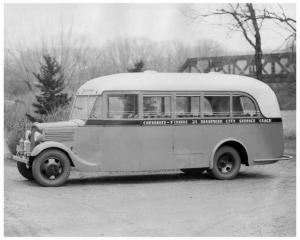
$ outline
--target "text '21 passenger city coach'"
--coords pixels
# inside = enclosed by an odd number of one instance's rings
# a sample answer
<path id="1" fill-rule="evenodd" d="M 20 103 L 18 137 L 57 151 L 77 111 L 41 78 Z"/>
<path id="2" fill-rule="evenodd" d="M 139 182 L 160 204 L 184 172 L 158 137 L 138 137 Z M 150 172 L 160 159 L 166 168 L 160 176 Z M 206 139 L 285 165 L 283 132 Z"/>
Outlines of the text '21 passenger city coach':
<path id="1" fill-rule="evenodd" d="M 217 179 L 232 179 L 238 174 L 241 164 L 248 166 L 273 163 L 290 157 L 284 156 L 282 119 L 276 96 L 269 86 L 258 80 L 238 75 L 187 73 L 167 73 L 145 72 L 143 73 L 129 73 L 110 75 L 90 80 L 81 86 L 76 94 L 69 121 L 49 123 L 35 123 L 30 131 L 26 132 L 26 140 L 17 147 L 17 154 L 12 158 L 18 162 L 18 169 L 23 176 L 29 179 L 34 179 L 43 186 L 59 186 L 65 183 L 72 168 L 79 171 L 145 171 L 179 169 L 186 173 L 199 173 L 205 170 Z"/>

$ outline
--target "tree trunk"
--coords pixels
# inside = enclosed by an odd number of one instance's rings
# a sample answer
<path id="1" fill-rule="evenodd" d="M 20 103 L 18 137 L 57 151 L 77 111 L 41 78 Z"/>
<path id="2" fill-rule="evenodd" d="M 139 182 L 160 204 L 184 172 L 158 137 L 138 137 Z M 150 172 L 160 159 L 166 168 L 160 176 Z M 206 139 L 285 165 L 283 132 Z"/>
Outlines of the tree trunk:
<path id="1" fill-rule="evenodd" d="M 260 80 L 262 80 L 262 54 L 261 45 L 257 43 L 258 41 L 256 40 L 257 46 L 256 44 L 255 54 L 255 58 L 256 74 L 256 78 Z"/>
<path id="2" fill-rule="evenodd" d="M 252 23 L 255 31 L 255 58 L 256 74 L 256 78 L 260 80 L 262 80 L 262 57 L 261 40 L 260 31 L 257 22 L 257 20 L 254 8 L 253 7 L 252 3 L 248 3 L 250 4 L 247 4 L 251 18 Z"/>

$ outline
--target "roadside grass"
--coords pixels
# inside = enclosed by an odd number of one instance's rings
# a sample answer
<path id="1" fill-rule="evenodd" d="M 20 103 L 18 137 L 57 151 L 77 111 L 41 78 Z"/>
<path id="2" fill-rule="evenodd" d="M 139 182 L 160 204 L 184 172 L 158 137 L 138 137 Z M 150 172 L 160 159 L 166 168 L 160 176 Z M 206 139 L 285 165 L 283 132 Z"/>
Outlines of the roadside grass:
<path id="1" fill-rule="evenodd" d="M 296 139 L 288 139 L 284 141 L 284 153 L 287 154 L 296 155 Z"/>
<path id="2" fill-rule="evenodd" d="M 285 140 L 291 140 L 296 139 L 296 111 L 294 110 L 288 110 L 284 111 L 281 111 L 283 120 L 283 124 L 284 136 Z"/>
<path id="3" fill-rule="evenodd" d="M 288 110 L 284 111 L 281 111 L 282 116 L 283 120 L 284 139 L 284 143 L 285 153 L 291 154 L 294 155 L 296 154 L 296 111 L 294 110 Z"/>

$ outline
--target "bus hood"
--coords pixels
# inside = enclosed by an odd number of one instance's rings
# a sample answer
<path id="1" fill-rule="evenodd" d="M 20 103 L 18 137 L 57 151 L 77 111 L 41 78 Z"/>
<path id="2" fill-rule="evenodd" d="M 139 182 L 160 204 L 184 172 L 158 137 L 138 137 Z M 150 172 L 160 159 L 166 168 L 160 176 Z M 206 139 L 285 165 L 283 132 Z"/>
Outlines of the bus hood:
<path id="1" fill-rule="evenodd" d="M 33 126 L 40 130 L 51 128 L 54 128 L 71 127 L 69 128 L 82 126 L 86 123 L 82 120 L 78 119 L 74 120 L 64 121 L 55 122 L 43 123 L 34 123 Z"/>

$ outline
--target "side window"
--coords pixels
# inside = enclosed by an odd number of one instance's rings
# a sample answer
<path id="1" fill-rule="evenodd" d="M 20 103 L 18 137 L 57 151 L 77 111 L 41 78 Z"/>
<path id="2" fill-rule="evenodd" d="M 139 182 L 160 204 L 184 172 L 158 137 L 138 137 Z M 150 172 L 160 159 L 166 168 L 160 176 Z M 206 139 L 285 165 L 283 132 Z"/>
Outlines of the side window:
<path id="1" fill-rule="evenodd" d="M 206 96 L 208 95 L 204 96 L 204 109 L 203 114 L 204 112 L 204 117 L 229 117 L 230 115 L 230 96 Z"/>
<path id="2" fill-rule="evenodd" d="M 170 118 L 171 116 L 171 97 L 169 96 L 144 96 L 143 99 L 143 106 L 144 118 Z"/>
<path id="3" fill-rule="evenodd" d="M 249 97 L 245 96 L 233 96 L 232 99 L 232 111 L 233 116 L 246 117 L 254 117 L 259 116 L 259 112 L 256 108 L 255 104 L 254 103 Z"/>
<path id="4" fill-rule="evenodd" d="M 200 96 L 177 96 L 176 99 L 176 116 L 181 118 L 182 117 L 200 117 Z"/>
<path id="5" fill-rule="evenodd" d="M 91 119 L 100 119 L 102 115 L 101 116 L 102 112 L 102 97 L 98 96 L 95 103 L 94 108 L 93 107 L 92 112 L 90 116 Z"/>
<path id="6" fill-rule="evenodd" d="M 113 95 L 109 95 L 108 98 L 108 118 L 120 119 L 124 118 L 128 119 L 129 118 L 138 118 L 138 95 L 134 94 L 115 94 Z"/>

